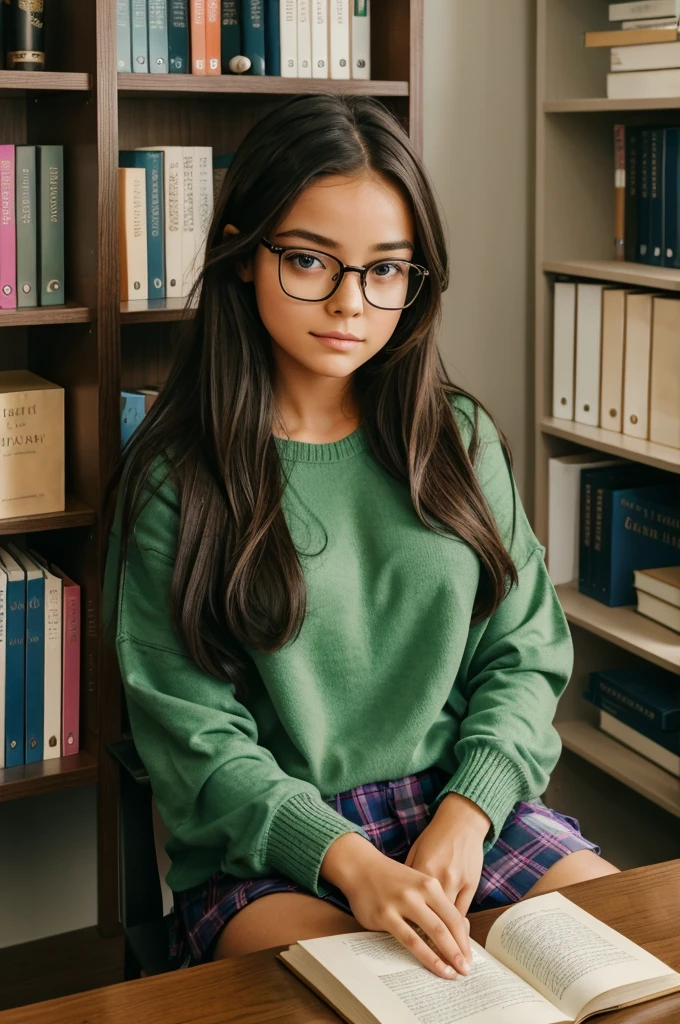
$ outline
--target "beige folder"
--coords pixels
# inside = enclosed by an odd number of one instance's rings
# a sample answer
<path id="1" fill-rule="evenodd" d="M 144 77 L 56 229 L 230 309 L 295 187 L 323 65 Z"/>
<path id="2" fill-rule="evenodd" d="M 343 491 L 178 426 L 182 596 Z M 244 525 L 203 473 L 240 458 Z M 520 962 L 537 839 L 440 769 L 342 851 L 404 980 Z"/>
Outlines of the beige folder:
<path id="1" fill-rule="evenodd" d="M 624 434 L 643 439 L 649 438 L 649 393 L 653 296 L 649 293 L 633 293 L 628 296 L 626 304 L 626 331 L 624 364 L 623 419 L 622 429 Z"/>
<path id="2" fill-rule="evenodd" d="M 650 397 L 650 440 L 676 448 L 680 448 L 680 299 L 655 297 L 651 368 Z"/>
<path id="3" fill-rule="evenodd" d="M 618 432 L 622 431 L 623 380 L 626 302 L 629 292 L 624 289 L 605 289 L 603 293 L 603 312 L 602 335 L 600 422 L 602 428 Z"/>

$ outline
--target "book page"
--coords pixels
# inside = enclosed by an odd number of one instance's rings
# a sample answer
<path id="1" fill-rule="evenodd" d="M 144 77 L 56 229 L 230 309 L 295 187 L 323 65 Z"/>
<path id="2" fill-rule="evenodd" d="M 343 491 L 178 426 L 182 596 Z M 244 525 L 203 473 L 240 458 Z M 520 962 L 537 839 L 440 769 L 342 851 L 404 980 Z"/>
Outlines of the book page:
<path id="1" fill-rule="evenodd" d="M 494 923 L 487 938 L 486 949 L 574 1020 L 591 999 L 604 992 L 641 981 L 676 974 L 671 968 L 558 893 L 554 891 L 515 905 L 504 912 Z"/>
<path id="2" fill-rule="evenodd" d="M 388 932 L 360 932 L 301 941 L 297 944 L 305 949 L 361 1001 L 381 1024 L 518 1024 L 569 1024 L 570 1020 L 524 982 L 496 961 L 479 945 L 471 940 L 473 961 L 470 973 L 455 980 L 441 979 L 425 967 Z"/>

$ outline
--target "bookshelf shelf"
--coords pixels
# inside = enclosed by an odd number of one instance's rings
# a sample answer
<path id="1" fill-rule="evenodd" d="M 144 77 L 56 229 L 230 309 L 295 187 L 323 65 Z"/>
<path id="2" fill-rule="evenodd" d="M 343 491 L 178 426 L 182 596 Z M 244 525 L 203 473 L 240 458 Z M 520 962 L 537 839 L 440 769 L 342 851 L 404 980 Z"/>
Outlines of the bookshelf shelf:
<path id="1" fill-rule="evenodd" d="M 89 753 L 82 751 L 75 755 L 10 768 L 0 769 L 0 802 L 40 795 L 51 791 L 96 783 L 98 778 L 97 760 Z"/>
<path id="2" fill-rule="evenodd" d="M 10 327 L 51 324 L 86 323 L 93 321 L 93 311 L 87 307 L 75 302 L 68 302 L 61 306 L 28 307 L 0 310 L 0 327 Z"/>
<path id="3" fill-rule="evenodd" d="M 92 87 L 92 75 L 88 73 L 68 72 L 44 72 L 0 71 L 0 96 L 17 98 L 28 93 L 39 91 L 46 92 L 57 92 L 90 91 Z"/>
<path id="4" fill-rule="evenodd" d="M 575 720 L 554 723 L 565 748 L 572 751 L 675 816 L 680 816 L 680 780 L 611 737 L 592 724 Z"/>
<path id="5" fill-rule="evenodd" d="M 154 322 L 172 322 L 193 316 L 195 310 L 186 308 L 186 298 L 165 298 L 167 299 L 135 300 L 120 302 L 120 316 L 121 324 L 145 323 Z"/>
<path id="6" fill-rule="evenodd" d="M 171 95 L 244 93 L 257 94 L 293 94 L 326 92 L 337 93 L 368 94 L 378 96 L 409 96 L 409 81 L 403 81 L 350 79 L 346 80 L 284 78 L 276 76 L 223 75 L 217 76 L 183 75 L 165 75 L 118 73 L 117 78 L 119 92 L 147 97 L 151 94 Z"/>
<path id="7" fill-rule="evenodd" d="M 656 290 L 680 291 L 680 270 L 672 268 L 659 267 L 630 262 L 610 260 L 559 260 L 543 262 L 543 270 L 548 273 L 561 274 L 626 285 L 643 287 Z"/>
<path id="8" fill-rule="evenodd" d="M 623 458 L 644 463 L 674 473 L 680 473 L 680 450 L 615 432 L 570 421 L 551 417 L 545 417 L 539 422 L 542 433 L 558 437 Z"/>
<path id="9" fill-rule="evenodd" d="M 633 606 L 609 607 L 580 593 L 573 582 L 555 588 L 567 620 L 572 623 L 613 643 L 667 670 L 680 675 L 680 635 L 637 613 Z"/>
<path id="10" fill-rule="evenodd" d="M 582 98 L 545 101 L 543 105 L 543 113 L 589 113 L 639 111 L 672 110 L 680 109 L 680 97 L 666 98 L 613 99 L 599 97 L 595 98 Z"/>
<path id="11" fill-rule="evenodd" d="M 0 536 L 64 529 L 93 525 L 97 522 L 97 515 L 95 510 L 87 505 L 75 496 L 66 495 L 66 510 L 46 514 L 0 519 Z"/>

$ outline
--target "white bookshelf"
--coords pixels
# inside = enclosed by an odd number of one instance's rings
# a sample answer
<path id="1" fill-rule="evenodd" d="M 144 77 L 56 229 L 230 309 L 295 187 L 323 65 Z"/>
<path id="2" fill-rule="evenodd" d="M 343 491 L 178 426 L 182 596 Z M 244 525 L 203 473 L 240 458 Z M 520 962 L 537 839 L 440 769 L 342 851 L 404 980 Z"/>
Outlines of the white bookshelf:
<path id="1" fill-rule="evenodd" d="M 679 123 L 680 99 L 608 100 L 605 93 L 610 50 L 585 50 L 583 33 L 608 28 L 608 0 L 537 0 L 535 316 L 535 433 L 534 528 L 543 545 L 548 543 L 548 460 L 552 457 L 595 449 L 680 474 L 680 450 L 552 417 L 552 306 L 555 275 L 561 275 L 680 293 L 680 271 L 613 260 L 613 129 L 615 124 Z M 598 711 L 581 697 L 591 671 L 608 667 L 640 666 L 640 659 L 680 675 L 680 635 L 638 615 L 634 608 L 610 608 L 580 594 L 575 583 L 556 588 L 573 633 L 575 652 L 575 672 L 560 703 L 555 724 L 566 748 L 675 816 L 680 816 L 680 780 L 598 729 Z"/>

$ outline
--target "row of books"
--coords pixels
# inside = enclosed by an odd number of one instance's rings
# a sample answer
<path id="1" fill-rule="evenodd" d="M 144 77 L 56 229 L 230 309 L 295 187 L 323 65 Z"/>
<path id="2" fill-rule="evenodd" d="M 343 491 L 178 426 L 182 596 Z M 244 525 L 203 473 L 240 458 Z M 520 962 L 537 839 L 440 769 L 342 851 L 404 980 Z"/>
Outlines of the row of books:
<path id="1" fill-rule="evenodd" d="M 79 753 L 80 672 L 80 586 L 33 549 L 24 549 L 11 542 L 0 548 L 0 767 L 12 767 Z"/>
<path id="2" fill-rule="evenodd" d="M 583 697 L 600 710 L 600 729 L 676 776 L 680 778 L 680 689 L 677 676 L 660 669 L 640 670 L 616 669 L 592 672 L 589 676 L 588 689 L 583 692 Z"/>
<path id="3" fill-rule="evenodd" d="M 553 380 L 552 413 L 555 418 L 570 420 L 680 449 L 680 299 L 597 283 L 557 279 L 554 288 L 553 335 Z"/>
<path id="4" fill-rule="evenodd" d="M 680 566 L 671 566 L 652 569 L 636 570 L 634 574 L 634 585 L 637 597 L 637 609 L 640 613 L 664 626 L 680 633 Z"/>
<path id="5" fill-rule="evenodd" d="M 610 70 L 607 76 L 607 97 L 614 99 L 680 97 L 680 39 L 678 33 L 680 6 L 679 0 L 647 0 L 647 2 L 630 2 L 609 4 L 609 20 L 619 26 L 609 31 L 585 33 L 585 46 L 591 48 L 610 47 Z"/>
<path id="6" fill-rule="evenodd" d="M 0 476 L 0 519 L 37 515 L 63 511 L 65 507 L 65 469 L 64 388 L 26 370 L 0 371 L 0 457 L 3 461 Z"/>
<path id="7" fill-rule="evenodd" d="M 208 231 L 212 217 L 215 197 L 219 191 L 234 153 L 214 156 L 211 147 L 159 146 L 154 148 L 121 151 L 119 155 L 119 183 L 118 206 L 119 226 L 120 300 L 144 300 L 188 296 L 202 265 Z"/>
<path id="8" fill-rule="evenodd" d="M 148 386 L 148 387 L 121 392 L 120 399 L 121 427 L 121 443 L 124 448 L 134 432 L 156 400 L 160 390 L 159 386 Z"/>
<path id="9" fill-rule="evenodd" d="M 117 0 L 117 66 L 119 72 L 213 75 L 236 73 L 301 78 L 370 79 L 370 0 Z"/>
<path id="10" fill-rule="evenodd" d="M 5 0 L 0 9 L 0 68 L 19 71 L 43 71 L 45 62 L 44 37 L 44 0 L 30 0 L 30 4 L 24 0 Z"/>
<path id="11" fill-rule="evenodd" d="M 674 477 L 651 466 L 619 459 L 605 459 L 593 452 L 549 459 L 549 504 L 548 569 L 554 586 L 578 580 L 579 592 L 609 606 L 633 605 L 636 601 L 635 571 L 680 566 L 680 484 Z"/>
<path id="12" fill-rule="evenodd" d="M 58 145 L 40 146 L 0 145 L 0 309 L 60 305 L 64 303 L 64 171 L 63 147 Z"/>
<path id="13" fill-rule="evenodd" d="M 615 125 L 615 242 L 617 258 L 652 265 L 680 268 L 680 128 L 643 126 L 634 128 Z"/>

